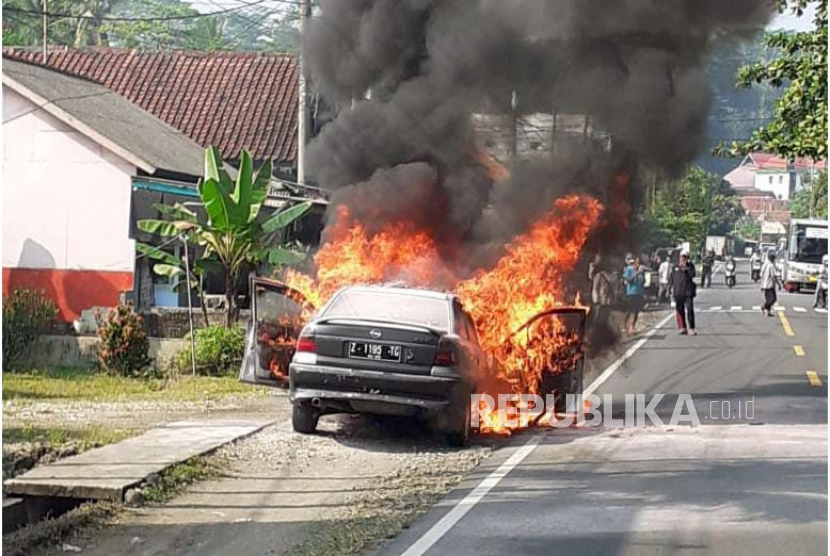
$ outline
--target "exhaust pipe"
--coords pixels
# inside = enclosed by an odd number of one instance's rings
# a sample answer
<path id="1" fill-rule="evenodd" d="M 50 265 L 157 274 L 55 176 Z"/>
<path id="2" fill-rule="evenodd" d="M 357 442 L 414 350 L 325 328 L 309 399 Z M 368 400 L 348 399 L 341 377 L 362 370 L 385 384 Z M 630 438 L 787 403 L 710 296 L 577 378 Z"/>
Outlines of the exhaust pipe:
<path id="1" fill-rule="evenodd" d="M 321 406 L 321 400 L 318 398 L 316 397 L 311 400 L 311 405 L 316 408 L 320 408 Z"/>

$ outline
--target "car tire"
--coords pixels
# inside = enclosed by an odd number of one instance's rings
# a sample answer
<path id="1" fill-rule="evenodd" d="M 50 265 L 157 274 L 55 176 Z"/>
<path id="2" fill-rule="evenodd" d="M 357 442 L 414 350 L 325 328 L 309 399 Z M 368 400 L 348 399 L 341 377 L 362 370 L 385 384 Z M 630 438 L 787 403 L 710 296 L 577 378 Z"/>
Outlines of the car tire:
<path id="1" fill-rule="evenodd" d="M 462 405 L 463 411 L 456 410 L 448 417 L 452 428 L 445 433 L 446 442 L 450 447 L 461 448 L 468 446 L 470 439 L 471 428 L 470 419 L 471 408 L 470 401 L 470 396 L 466 394 L 465 398 L 466 402 Z"/>
<path id="2" fill-rule="evenodd" d="M 295 431 L 304 434 L 313 434 L 316 430 L 320 414 L 317 409 L 306 405 L 298 404 L 293 406 L 292 417 L 292 424 Z"/>

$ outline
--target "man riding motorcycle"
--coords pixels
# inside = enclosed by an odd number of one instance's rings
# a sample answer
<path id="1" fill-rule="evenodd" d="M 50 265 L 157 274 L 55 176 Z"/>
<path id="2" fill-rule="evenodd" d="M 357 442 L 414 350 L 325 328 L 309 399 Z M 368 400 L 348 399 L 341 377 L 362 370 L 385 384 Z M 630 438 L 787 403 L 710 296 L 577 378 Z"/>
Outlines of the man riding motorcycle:
<path id="1" fill-rule="evenodd" d="M 756 284 L 759 280 L 760 282 L 762 263 L 761 256 L 757 250 L 754 250 L 750 259 L 751 278 Z"/>
<path id="2" fill-rule="evenodd" d="M 725 282 L 728 287 L 731 288 L 735 285 L 736 281 L 736 264 L 732 256 L 730 254 L 727 258 L 725 265 Z"/>

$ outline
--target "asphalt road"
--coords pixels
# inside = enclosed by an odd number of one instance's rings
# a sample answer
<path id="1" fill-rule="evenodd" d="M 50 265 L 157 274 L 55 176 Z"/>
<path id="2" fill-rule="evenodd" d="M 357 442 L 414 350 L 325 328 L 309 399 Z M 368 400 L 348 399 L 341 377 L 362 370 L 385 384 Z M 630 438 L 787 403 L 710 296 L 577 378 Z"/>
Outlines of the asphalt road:
<path id="1" fill-rule="evenodd" d="M 673 318 L 653 333 L 602 384 L 595 383 L 595 395 L 613 394 L 613 416 L 625 416 L 624 394 L 666 394 L 656 413 L 667 422 L 681 393 L 690 395 L 701 426 L 599 427 L 532 431 L 517 437 L 511 446 L 492 458 L 440 504 L 400 536 L 376 552 L 385 556 L 579 555 L 773 555 L 823 554 L 827 552 L 827 314 L 813 311 L 811 294 L 781 294 L 775 318 L 760 314 L 761 294 L 749 280 L 746 263 L 741 264 L 737 288 L 728 291 L 719 275 L 713 288 L 697 296 L 699 336 L 678 336 Z"/>

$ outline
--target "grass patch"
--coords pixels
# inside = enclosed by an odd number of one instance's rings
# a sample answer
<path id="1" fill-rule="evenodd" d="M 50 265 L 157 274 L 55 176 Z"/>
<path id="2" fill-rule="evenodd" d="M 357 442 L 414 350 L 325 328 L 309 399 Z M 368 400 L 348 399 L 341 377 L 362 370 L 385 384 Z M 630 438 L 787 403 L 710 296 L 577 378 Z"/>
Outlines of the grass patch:
<path id="1" fill-rule="evenodd" d="M 4 480 L 22 474 L 37 465 L 48 463 L 57 459 L 71 456 L 93 448 L 120 441 L 133 435 L 134 431 L 95 426 L 72 428 L 54 427 L 36 427 L 28 424 L 18 427 L 5 427 L 2 433 L 3 447 L 2 462 Z"/>
<path id="2" fill-rule="evenodd" d="M 3 400 L 27 401 L 46 400 L 60 400 L 106 402 L 145 400 L 178 401 L 192 401 L 215 400 L 227 396 L 251 396 L 264 395 L 266 390 L 241 383 L 235 377 L 194 377 L 182 376 L 165 379 L 138 379 L 107 375 L 97 370 L 62 367 L 21 373 L 3 373 Z"/>
<path id="3" fill-rule="evenodd" d="M 58 445 L 73 442 L 77 442 L 84 448 L 100 446 L 120 441 L 132 435 L 130 430 L 108 428 L 103 426 L 92 426 L 77 428 L 49 428 L 37 427 L 27 424 L 20 427 L 4 428 L 2 432 L 3 443 L 8 444 L 28 442 L 41 442 Z"/>
<path id="4" fill-rule="evenodd" d="M 160 477 L 157 484 L 143 489 L 144 500 L 146 503 L 157 504 L 165 502 L 178 494 L 188 485 L 194 482 L 221 475 L 220 468 L 213 464 L 209 463 L 207 459 L 201 456 L 196 456 L 183 462 L 176 464 L 161 472 Z"/>

